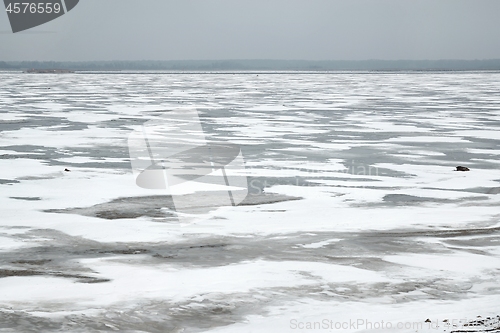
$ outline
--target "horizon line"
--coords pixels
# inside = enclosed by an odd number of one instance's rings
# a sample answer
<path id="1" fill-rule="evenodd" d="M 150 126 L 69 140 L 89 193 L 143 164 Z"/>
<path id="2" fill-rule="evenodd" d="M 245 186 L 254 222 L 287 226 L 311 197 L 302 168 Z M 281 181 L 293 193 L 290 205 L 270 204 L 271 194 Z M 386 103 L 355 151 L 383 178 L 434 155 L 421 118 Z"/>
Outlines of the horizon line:
<path id="1" fill-rule="evenodd" d="M 393 62 L 412 61 L 425 62 L 448 61 L 481 62 L 479 61 L 500 61 L 500 57 L 498 58 L 468 59 L 452 58 L 430 59 L 380 59 L 376 58 L 366 59 L 329 59 L 319 60 L 297 59 L 282 59 L 260 58 L 240 58 L 242 59 L 235 58 L 213 59 L 182 59 L 160 60 L 149 60 L 145 59 L 133 60 L 59 60 L 0 60 L 0 62 L 10 63 L 29 62 L 65 62 L 69 63 L 86 62 L 197 62 L 201 61 L 206 62 L 235 61 L 269 61 L 292 62 L 365 62 L 372 61 Z"/>

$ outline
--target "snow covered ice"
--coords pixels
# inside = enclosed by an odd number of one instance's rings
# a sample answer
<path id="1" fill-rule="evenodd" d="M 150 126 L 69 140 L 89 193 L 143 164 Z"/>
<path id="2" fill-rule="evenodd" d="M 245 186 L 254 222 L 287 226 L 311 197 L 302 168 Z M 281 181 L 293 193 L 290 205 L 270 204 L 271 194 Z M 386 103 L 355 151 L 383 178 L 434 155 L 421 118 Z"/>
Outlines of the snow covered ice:
<path id="1" fill-rule="evenodd" d="M 421 73 L 167 73 L 38 75 L 3 71 L 0 80 L 0 331 L 40 332 L 78 331 L 169 332 L 473 332 L 500 332 L 500 207 L 500 72 Z M 181 107 L 197 109 L 206 138 L 234 143 L 241 147 L 246 167 L 233 173 L 248 178 L 248 197 L 238 206 L 215 207 L 209 203 L 215 196 L 214 187 L 196 187 L 182 194 L 185 201 L 197 203 L 202 217 L 191 221 L 179 220 L 171 199 L 163 190 L 144 189 L 136 185 L 127 148 L 127 137 L 146 122 L 161 119 L 163 111 Z M 454 171 L 459 164 L 470 168 L 469 172 Z"/>

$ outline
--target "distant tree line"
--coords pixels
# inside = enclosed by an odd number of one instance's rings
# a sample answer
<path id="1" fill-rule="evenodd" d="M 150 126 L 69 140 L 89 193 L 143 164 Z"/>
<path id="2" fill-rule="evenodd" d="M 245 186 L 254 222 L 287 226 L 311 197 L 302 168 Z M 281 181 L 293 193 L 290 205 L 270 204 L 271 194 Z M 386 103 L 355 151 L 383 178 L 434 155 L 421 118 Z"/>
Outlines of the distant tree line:
<path id="1" fill-rule="evenodd" d="M 167 61 L 99 61 L 77 62 L 35 61 L 0 61 L 0 70 L 54 69 L 64 69 L 78 71 L 124 71 L 128 70 L 137 71 L 163 70 L 172 71 L 238 71 L 242 70 L 257 71 L 456 71 L 479 70 L 500 70 L 500 59 L 492 59 L 488 60 L 400 60 L 396 61 L 384 60 L 338 61 L 277 60 L 189 60 Z"/>

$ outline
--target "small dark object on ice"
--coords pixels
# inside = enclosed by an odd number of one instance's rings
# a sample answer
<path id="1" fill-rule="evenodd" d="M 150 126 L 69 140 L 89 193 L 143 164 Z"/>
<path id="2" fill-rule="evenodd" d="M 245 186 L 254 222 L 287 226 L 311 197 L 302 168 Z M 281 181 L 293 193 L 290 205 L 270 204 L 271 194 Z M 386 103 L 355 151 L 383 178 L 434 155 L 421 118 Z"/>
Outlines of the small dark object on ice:
<path id="1" fill-rule="evenodd" d="M 432 321 L 430 319 L 425 319 L 427 320 L 424 322 L 428 323 Z"/>
<path id="2" fill-rule="evenodd" d="M 66 172 L 70 172 L 70 170 L 66 168 L 63 170 Z"/>
<path id="3" fill-rule="evenodd" d="M 471 170 L 467 167 L 461 166 L 457 166 L 455 171 L 469 171 Z"/>

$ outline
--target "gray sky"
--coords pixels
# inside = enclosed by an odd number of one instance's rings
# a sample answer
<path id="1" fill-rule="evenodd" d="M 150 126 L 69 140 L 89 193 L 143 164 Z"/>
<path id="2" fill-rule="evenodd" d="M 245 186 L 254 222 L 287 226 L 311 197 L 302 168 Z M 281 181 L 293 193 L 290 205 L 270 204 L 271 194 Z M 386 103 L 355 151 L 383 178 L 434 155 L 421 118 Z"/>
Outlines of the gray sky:
<path id="1" fill-rule="evenodd" d="M 0 10 L 0 61 L 33 60 L 79 61 L 92 60 L 158 60 L 209 59 L 296 59 L 319 60 L 406 59 L 481 59 L 500 58 L 500 1 L 493 0 L 177 0 L 80 0 L 78 6 L 64 16 L 28 31 L 12 34 L 5 11 Z"/>

